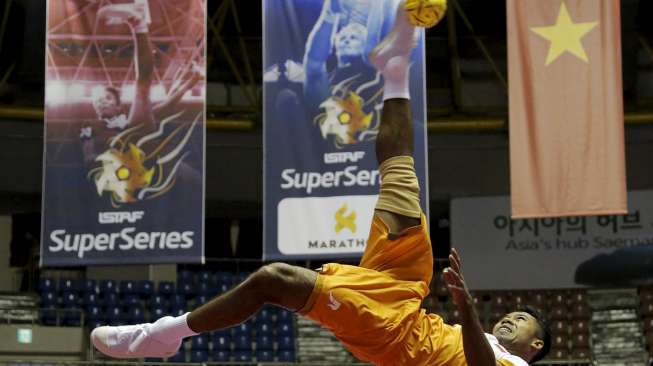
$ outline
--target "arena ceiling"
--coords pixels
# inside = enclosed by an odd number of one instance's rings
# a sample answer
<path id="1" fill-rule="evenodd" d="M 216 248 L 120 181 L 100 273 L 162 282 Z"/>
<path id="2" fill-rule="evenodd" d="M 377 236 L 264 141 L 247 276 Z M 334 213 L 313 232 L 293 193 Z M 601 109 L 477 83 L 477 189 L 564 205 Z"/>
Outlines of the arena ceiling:
<path id="1" fill-rule="evenodd" d="M 431 120 L 473 119 L 478 116 L 504 118 L 507 114 L 505 0 L 450 0 L 449 16 L 443 23 L 427 32 L 427 75 L 429 114 Z M 74 37 L 76 31 L 66 21 L 76 13 L 54 14 L 53 21 L 59 26 L 53 54 L 45 55 L 46 10 L 44 1 L 18 0 L 5 0 L 0 7 L 0 105 L 11 111 L 20 110 L 28 117 L 37 115 L 43 104 L 45 57 L 57 64 L 61 73 L 79 77 L 112 79 L 112 72 L 123 74 L 120 70 L 110 70 L 92 63 L 102 63 L 103 58 L 123 59 L 119 67 L 130 67 L 132 50 L 125 38 L 129 35 L 107 36 L 99 44 Z M 206 68 L 208 82 L 241 85 L 247 103 L 209 106 L 210 116 L 217 118 L 247 118 L 257 121 L 260 114 L 262 62 L 262 8 L 260 0 L 208 0 L 208 31 Z M 640 74 L 653 74 L 653 26 L 645 15 L 653 13 L 653 2 L 645 0 L 621 0 L 625 104 L 628 112 L 641 113 L 653 111 L 653 93 L 642 87 Z M 155 0 L 153 9 L 159 22 L 154 26 L 155 36 L 166 45 L 162 52 L 183 51 L 183 45 L 178 44 L 174 28 L 175 18 L 195 15 L 177 7 L 172 0 Z M 125 1 L 121 0 L 76 0 L 79 13 L 97 8 L 100 3 Z M 180 66 L 163 62 L 157 71 L 159 78 L 174 74 Z M 91 24 L 100 36 L 105 33 L 101 24 Z"/>

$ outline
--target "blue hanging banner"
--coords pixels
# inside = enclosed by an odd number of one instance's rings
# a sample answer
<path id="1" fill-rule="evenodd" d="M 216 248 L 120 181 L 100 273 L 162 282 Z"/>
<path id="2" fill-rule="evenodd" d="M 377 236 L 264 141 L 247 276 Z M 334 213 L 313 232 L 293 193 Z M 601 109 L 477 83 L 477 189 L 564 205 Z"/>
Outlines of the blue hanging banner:
<path id="1" fill-rule="evenodd" d="M 179 0 L 173 1 L 135 0 L 129 3 L 83 2 L 72 0 L 49 0 L 47 15 L 45 122 L 41 262 L 41 266 L 77 266 L 97 264 L 120 264 L 202 262 L 204 258 L 205 81 L 206 39 L 206 0 Z"/>
<path id="2" fill-rule="evenodd" d="M 380 180 L 375 152 L 375 142 L 380 121 L 383 91 L 383 77 L 369 62 L 367 56 L 389 33 L 397 12 L 398 0 L 264 0 L 264 240 L 263 255 L 265 260 L 317 259 L 359 257 L 364 251 L 378 193 Z M 422 209 L 428 214 L 424 41 L 423 33 L 411 59 L 411 97 L 415 139 L 414 159 L 421 190 Z"/>

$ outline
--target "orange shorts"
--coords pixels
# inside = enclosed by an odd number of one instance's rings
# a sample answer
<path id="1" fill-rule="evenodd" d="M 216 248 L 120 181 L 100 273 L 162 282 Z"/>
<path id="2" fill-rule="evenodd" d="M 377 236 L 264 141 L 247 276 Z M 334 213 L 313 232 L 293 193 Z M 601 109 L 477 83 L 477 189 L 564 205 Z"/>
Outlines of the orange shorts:
<path id="1" fill-rule="evenodd" d="M 393 364 L 387 360 L 394 359 L 393 353 L 403 346 L 403 341 L 421 319 L 420 312 L 422 300 L 428 295 L 433 267 L 432 250 L 425 217 L 421 215 L 421 225 L 407 229 L 399 235 L 394 235 L 390 239 L 388 227 L 376 214 L 369 235 L 366 249 L 359 266 L 355 266 L 332 263 L 324 265 L 318 276 L 313 292 L 301 313 L 318 322 L 328 329 L 359 359 L 377 364 Z"/>

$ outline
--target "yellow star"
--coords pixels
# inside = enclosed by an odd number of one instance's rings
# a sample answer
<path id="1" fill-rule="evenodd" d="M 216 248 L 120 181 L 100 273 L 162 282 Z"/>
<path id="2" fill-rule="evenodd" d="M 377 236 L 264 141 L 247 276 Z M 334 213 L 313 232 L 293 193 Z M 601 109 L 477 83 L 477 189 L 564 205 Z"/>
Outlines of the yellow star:
<path id="1" fill-rule="evenodd" d="M 587 63 L 588 59 L 582 44 L 581 39 L 597 25 L 598 21 L 582 23 L 573 23 L 563 0 L 555 25 L 544 27 L 536 27 L 530 28 L 533 32 L 550 41 L 549 49 L 545 64 L 547 66 L 557 59 L 561 55 L 565 52 L 571 53 Z"/>

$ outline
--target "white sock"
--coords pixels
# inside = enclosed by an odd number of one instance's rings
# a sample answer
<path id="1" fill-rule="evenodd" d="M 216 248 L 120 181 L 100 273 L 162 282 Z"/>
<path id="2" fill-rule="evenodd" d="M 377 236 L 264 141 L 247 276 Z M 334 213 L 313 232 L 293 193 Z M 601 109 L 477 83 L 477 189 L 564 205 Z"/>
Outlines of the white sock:
<path id="1" fill-rule="evenodd" d="M 383 100 L 399 98 L 404 99 L 410 99 L 409 82 L 409 55 L 399 55 L 390 58 L 383 68 L 382 72 L 384 79 L 384 89 Z"/>
<path id="2" fill-rule="evenodd" d="M 173 343 L 186 337 L 193 336 L 198 334 L 189 327 L 187 323 L 187 317 L 189 312 L 177 317 L 172 317 L 168 316 L 159 319 L 150 326 L 150 334 L 156 339 L 164 343 Z"/>

